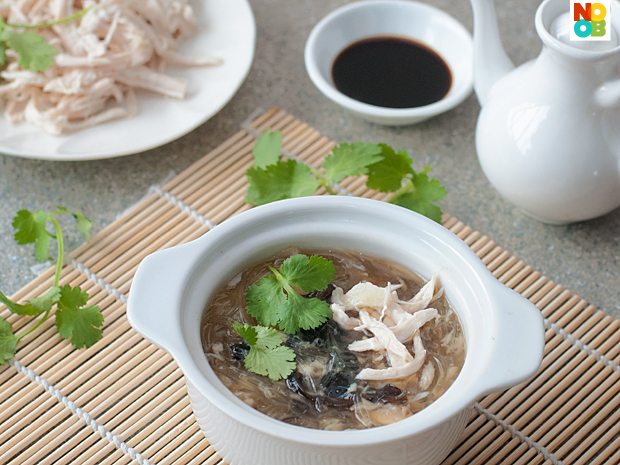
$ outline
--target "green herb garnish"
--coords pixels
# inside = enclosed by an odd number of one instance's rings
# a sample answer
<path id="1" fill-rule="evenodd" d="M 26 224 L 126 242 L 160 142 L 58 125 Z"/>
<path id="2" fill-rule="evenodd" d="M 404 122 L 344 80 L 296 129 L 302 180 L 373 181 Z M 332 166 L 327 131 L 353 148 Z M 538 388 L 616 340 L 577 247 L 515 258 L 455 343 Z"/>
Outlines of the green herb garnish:
<path id="1" fill-rule="evenodd" d="M 282 340 L 280 335 L 276 329 L 263 326 L 250 326 L 247 324 L 242 325 L 238 322 L 234 322 L 233 327 L 246 341 L 250 346 L 250 351 L 244 360 L 244 364 L 247 369 L 260 375 L 267 376 L 272 380 L 277 381 L 290 375 L 296 367 L 294 351 L 288 347 L 282 345 Z"/>
<path id="2" fill-rule="evenodd" d="M 296 367 L 294 351 L 282 345 L 282 339 L 276 327 L 289 334 L 295 334 L 301 329 L 311 329 L 319 326 L 332 316 L 332 311 L 327 303 L 317 298 L 305 298 L 293 288 L 299 289 L 303 292 L 323 291 L 335 277 L 335 267 L 331 261 L 316 255 L 310 257 L 300 254 L 287 258 L 281 265 L 279 271 L 269 265 L 271 274 L 262 278 L 246 290 L 246 309 L 249 315 L 255 317 L 262 326 L 250 326 L 234 322 L 233 327 L 246 341 L 251 348 L 244 361 L 246 368 L 258 374 L 267 376 L 276 381 L 289 375 Z"/>
<path id="3" fill-rule="evenodd" d="M 427 165 L 420 171 L 416 172 L 412 167 L 412 160 L 406 151 L 400 150 L 396 152 L 390 147 L 381 143 L 383 160 L 369 167 L 367 186 L 385 193 L 394 192 L 394 195 L 389 202 L 419 213 L 439 223 L 441 222 L 442 210 L 435 204 L 446 196 L 446 190 L 439 181 L 428 177 L 427 173 L 431 170 L 431 166 Z"/>
<path id="4" fill-rule="evenodd" d="M 326 179 L 331 183 L 338 183 L 348 176 L 356 176 L 368 173 L 371 166 L 382 161 L 381 150 L 380 145 L 358 142 L 351 144 L 343 143 L 333 148 L 332 152 L 325 159 L 322 165 L 326 174 Z"/>
<path id="5" fill-rule="evenodd" d="M 23 316 L 32 316 L 43 315 L 34 326 L 20 334 L 14 334 L 10 324 L 0 316 L 0 365 L 14 357 L 17 343 L 21 339 L 35 330 L 47 319 L 54 304 L 57 304 L 56 326 L 60 335 L 71 342 L 76 348 L 89 347 L 102 338 L 103 317 L 98 306 L 86 306 L 89 296 L 77 286 L 72 288 L 70 285 L 58 286 L 64 258 L 64 243 L 60 225 L 56 217 L 62 214 L 70 214 L 76 219 L 78 230 L 82 233 L 86 240 L 90 239 L 90 229 L 93 223 L 80 212 L 72 212 L 63 207 L 57 207 L 57 211 L 47 214 L 42 210 L 32 213 L 27 210 L 20 210 L 14 218 L 12 225 L 16 231 L 14 238 L 18 244 L 34 244 L 36 259 L 43 262 L 48 259 L 48 251 L 52 240 L 57 240 L 58 252 L 54 282 L 50 290 L 44 295 L 21 304 L 12 301 L 0 291 L 0 302 L 4 303 L 12 313 Z M 56 234 L 51 234 L 47 229 L 47 222 L 52 223 Z"/>
<path id="6" fill-rule="evenodd" d="M 390 203 L 418 212 L 440 223 L 442 213 L 440 208 L 434 204 L 445 196 L 447 190 L 435 179 L 429 178 L 427 174 L 431 169 L 429 165 L 417 173 L 412 167 L 412 161 L 408 153 L 402 150 L 396 151 L 386 144 L 358 143 L 348 144 L 344 143 L 336 146 L 323 162 L 324 175 L 319 171 L 301 162 L 290 159 L 286 161 L 279 160 L 281 144 L 281 136 L 279 131 L 265 131 L 258 140 L 253 150 L 255 165 L 246 171 L 249 186 L 245 199 L 248 204 L 261 205 L 278 200 L 313 195 L 321 185 L 331 194 L 335 194 L 333 184 L 338 183 L 348 176 L 368 175 L 366 186 L 386 193 L 393 192 L 394 196 L 390 199 Z"/>
<path id="7" fill-rule="evenodd" d="M 304 298 L 292 288 L 296 287 L 304 292 L 323 291 L 334 278 L 335 274 L 335 268 L 332 262 L 320 256 L 293 255 L 284 261 L 279 271 L 270 266 L 272 274 L 262 278 L 246 290 L 246 297 L 248 314 L 254 317 L 264 326 L 277 326 L 287 334 L 295 334 L 301 329 L 311 329 L 319 326 L 332 316 L 332 311 L 327 303 L 317 298 Z"/>
<path id="8" fill-rule="evenodd" d="M 264 131 L 257 141 L 252 151 L 255 158 L 254 165 L 260 168 L 264 168 L 267 166 L 276 164 L 278 162 L 281 144 L 282 144 L 282 140 L 280 131 L 268 132 L 270 131 Z"/>
<path id="9" fill-rule="evenodd" d="M 11 29 L 36 29 L 48 27 L 72 21 L 85 15 L 92 7 L 89 7 L 69 17 L 54 22 L 34 25 L 19 25 L 6 23 L 0 14 L 0 66 L 5 64 L 6 58 L 6 49 L 11 47 L 19 56 L 18 64 L 23 68 L 35 71 L 44 71 L 54 62 L 53 57 L 57 54 L 57 50 L 46 42 L 44 36 L 33 32 L 16 32 Z"/>
<path id="10" fill-rule="evenodd" d="M 254 205 L 260 205 L 279 200 L 298 197 L 308 196 L 314 193 L 321 184 L 317 178 L 312 174 L 312 170 L 309 166 L 291 159 L 284 161 L 279 161 L 275 164 L 260 168 L 256 166 L 249 168 L 246 172 L 249 184 L 248 192 L 245 199 L 247 203 Z"/>

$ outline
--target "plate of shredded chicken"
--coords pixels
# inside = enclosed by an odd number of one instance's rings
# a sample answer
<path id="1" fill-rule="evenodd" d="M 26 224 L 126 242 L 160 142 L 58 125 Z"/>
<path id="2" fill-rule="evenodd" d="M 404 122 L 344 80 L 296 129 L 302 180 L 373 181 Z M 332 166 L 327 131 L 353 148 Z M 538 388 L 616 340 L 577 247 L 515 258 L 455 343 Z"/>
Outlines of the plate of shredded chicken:
<path id="1" fill-rule="evenodd" d="M 162 145 L 183 136 L 215 115 L 234 95 L 245 79 L 253 61 L 256 33 L 254 18 L 248 0 L 38 0 L 30 1 L 0 0 L 0 13 L 7 23 L 23 25 L 49 23 L 70 16 L 83 9 L 91 7 L 82 18 L 37 30 L 57 51 L 52 65 L 44 71 L 37 72 L 20 67 L 15 52 L 7 48 L 6 63 L 0 69 L 0 153 L 49 160 L 82 160 L 106 158 L 137 153 Z"/>

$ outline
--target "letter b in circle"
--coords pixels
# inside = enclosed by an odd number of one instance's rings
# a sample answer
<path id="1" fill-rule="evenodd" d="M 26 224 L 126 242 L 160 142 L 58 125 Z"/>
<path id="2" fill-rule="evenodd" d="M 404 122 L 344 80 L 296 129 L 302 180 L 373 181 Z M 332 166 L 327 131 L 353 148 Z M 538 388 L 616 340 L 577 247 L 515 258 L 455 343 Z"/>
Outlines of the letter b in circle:
<path id="1" fill-rule="evenodd" d="M 582 38 L 589 37 L 592 32 L 592 23 L 583 19 L 575 23 L 574 27 L 574 31 L 577 36 Z M 604 30 L 604 23 L 603 25 L 603 32 Z M 604 36 L 604 31 L 603 34 Z"/>

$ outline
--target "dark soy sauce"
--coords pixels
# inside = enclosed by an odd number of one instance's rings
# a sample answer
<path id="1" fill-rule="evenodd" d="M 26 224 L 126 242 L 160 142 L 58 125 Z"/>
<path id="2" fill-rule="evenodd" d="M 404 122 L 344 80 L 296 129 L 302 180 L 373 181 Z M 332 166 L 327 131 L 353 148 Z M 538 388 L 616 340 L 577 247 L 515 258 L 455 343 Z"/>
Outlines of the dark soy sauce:
<path id="1" fill-rule="evenodd" d="M 354 43 L 346 48 L 338 55 L 333 64 L 332 75 L 335 86 L 341 92 L 358 101 L 382 107 L 395 108 L 411 108 L 430 104 L 441 100 L 448 92 L 451 86 L 452 78 L 449 67 L 437 53 L 428 47 L 418 42 L 404 38 L 384 36 L 364 39 Z"/>

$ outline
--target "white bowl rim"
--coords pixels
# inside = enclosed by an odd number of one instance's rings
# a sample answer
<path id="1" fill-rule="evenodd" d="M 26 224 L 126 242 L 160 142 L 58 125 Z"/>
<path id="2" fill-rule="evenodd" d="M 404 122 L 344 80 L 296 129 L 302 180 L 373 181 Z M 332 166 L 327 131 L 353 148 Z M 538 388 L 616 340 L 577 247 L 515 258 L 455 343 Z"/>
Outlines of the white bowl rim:
<path id="1" fill-rule="evenodd" d="M 395 119 L 424 118 L 435 116 L 451 109 L 463 102 L 471 93 L 473 89 L 473 40 L 471 34 L 460 22 L 444 11 L 431 5 L 426 4 L 411 0 L 362 0 L 342 6 L 334 10 L 319 21 L 312 30 L 307 40 L 304 52 L 304 59 L 308 75 L 317 88 L 327 97 L 334 102 L 352 111 L 370 116 Z M 440 15 L 451 22 L 469 44 L 472 51 L 472 57 L 471 64 L 468 70 L 458 70 L 443 57 L 450 69 L 453 79 L 457 72 L 469 81 L 458 92 L 449 92 L 445 97 L 438 101 L 427 105 L 410 108 L 396 108 L 382 107 L 358 101 L 342 93 L 324 78 L 313 59 L 314 49 L 322 31 L 333 21 L 356 10 L 372 7 L 377 5 L 383 5 L 387 8 L 395 6 L 409 5 L 409 7 Z M 424 44 L 432 49 L 432 44 Z"/>
<path id="2" fill-rule="evenodd" d="M 227 397 L 203 375 L 185 344 L 180 347 L 177 340 L 171 346 L 144 333 L 134 319 L 132 309 L 132 298 L 135 294 L 130 293 L 128 312 L 128 318 L 132 326 L 152 342 L 170 352 L 188 381 L 224 414 L 247 427 L 276 438 L 282 438 L 302 444 L 330 447 L 348 447 L 397 441 L 440 425 L 470 406 L 481 396 L 498 389 L 486 387 L 484 382 L 475 383 L 459 395 L 458 402 L 453 402 L 440 409 L 445 393 L 432 404 L 439 410 L 427 408 L 406 419 L 384 426 L 360 430 L 336 431 L 326 431 L 290 425 L 265 415 L 236 398 Z M 471 249 L 449 230 L 421 215 L 384 202 L 356 197 L 340 196 L 315 196 L 280 201 L 252 209 L 227 220 L 196 241 L 178 247 L 192 252 L 183 258 L 191 257 L 184 267 L 195 270 L 202 258 L 198 250 L 207 250 L 206 243 L 221 240 L 245 227 L 250 223 L 270 217 L 285 215 L 293 211 L 325 208 L 325 202 L 330 203 L 333 209 L 347 208 L 356 210 L 363 209 L 365 214 L 372 210 L 379 215 L 385 215 L 385 209 L 391 209 L 397 215 L 410 215 L 411 222 L 426 222 L 423 229 L 447 244 L 448 249 L 457 249 L 464 262 L 475 274 L 477 281 L 484 282 L 490 299 L 497 297 L 496 292 L 509 292 L 520 299 L 525 299 L 507 288 L 496 279 Z M 539 318 L 542 338 L 539 342 L 541 359 L 544 335 L 540 313 L 530 304 L 536 312 L 536 317 L 530 315 L 530 320 Z M 521 372 L 517 382 L 524 381 L 536 371 L 531 369 L 527 376 Z M 137 286 L 140 279 L 138 269 L 133 285 Z M 532 344 L 531 352 L 537 348 L 537 344 Z M 155 253 L 169 253 L 170 249 Z"/>

